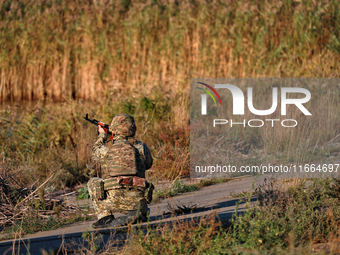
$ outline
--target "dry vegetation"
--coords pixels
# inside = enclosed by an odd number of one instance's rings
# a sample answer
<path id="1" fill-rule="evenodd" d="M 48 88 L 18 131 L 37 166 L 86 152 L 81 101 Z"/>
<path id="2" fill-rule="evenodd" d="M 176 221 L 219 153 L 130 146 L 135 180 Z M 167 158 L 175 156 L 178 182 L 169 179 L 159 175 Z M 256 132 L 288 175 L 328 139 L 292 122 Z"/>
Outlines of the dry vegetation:
<path id="1" fill-rule="evenodd" d="M 340 29 L 340 14 L 338 1 L 289 0 L 267 1 L 248 0 L 234 1 L 188 1 L 132 1 L 126 0 L 90 1 L 84 0 L 70 1 L 10 0 L 0 2 L 0 100 L 13 102 L 10 106 L 3 105 L 0 115 L 1 176 L 5 177 L 21 170 L 16 181 L 25 187 L 39 179 L 41 183 L 53 172 L 55 180 L 47 192 L 84 182 L 98 171 L 98 166 L 92 167 L 93 163 L 90 156 L 91 145 L 95 139 L 95 128 L 82 119 L 86 112 L 91 117 L 108 123 L 116 113 L 125 112 L 135 116 L 138 129 L 138 138 L 147 143 L 155 160 L 149 179 L 172 179 L 189 174 L 189 78 L 194 77 L 314 77 L 318 78 L 339 77 Z M 253 222 L 258 222 L 259 236 L 265 233 L 260 223 L 262 219 L 254 213 L 236 221 L 233 232 L 224 237 L 211 222 L 207 227 L 186 227 L 174 235 L 165 231 L 162 239 L 157 239 L 159 235 L 150 234 L 157 246 L 141 237 L 133 250 L 140 254 L 170 251 L 182 253 L 209 253 L 214 246 L 217 252 L 237 251 L 224 243 L 254 249 L 268 249 L 275 244 L 283 248 L 300 244 L 286 242 L 291 234 L 304 245 L 309 240 L 326 240 L 337 236 L 338 218 L 328 218 L 324 224 L 331 223 L 334 228 L 322 233 L 307 232 L 306 238 L 302 239 L 293 228 L 293 217 L 286 227 L 285 238 L 273 232 L 273 237 L 284 241 L 279 244 L 273 239 L 257 239 L 248 232 L 244 233 L 236 226 L 244 226 L 245 231 L 254 227 Z M 296 137 L 288 134 L 277 138 L 276 142 L 288 147 L 296 143 Z M 269 136 L 260 143 L 265 153 L 272 154 L 274 141 Z M 31 107 L 13 101 L 40 99 Z M 309 207 L 313 196 L 297 203 Z M 294 205 L 294 194 L 304 194 L 292 192 L 286 197 Z M 334 138 L 337 131 L 333 126 L 332 133 L 325 140 Z M 332 202 L 328 198 L 322 198 L 326 207 Z M 259 244 L 241 240 L 262 240 Z M 195 243 L 198 236 L 203 237 L 201 244 Z M 253 139 L 247 133 L 241 139 Z M 51 100 L 62 102 L 57 104 L 49 104 Z M 286 160 L 291 155 L 282 155 Z M 327 218 L 323 213 L 321 219 Z"/>
<path id="2" fill-rule="evenodd" d="M 285 1 L 264 2 L 252 1 L 223 2 L 217 1 L 137 1 L 28 1 L 4 1 L 0 7 L 0 94 L 1 100 L 44 99 L 61 100 L 65 103 L 54 105 L 39 105 L 27 112 L 19 108 L 3 108 L 1 115 L 1 160 L 11 168 L 24 168 L 29 177 L 45 178 L 52 172 L 63 173 L 58 175 L 62 180 L 57 185 L 71 185 L 78 181 L 83 182 L 88 178 L 91 144 L 95 138 L 93 129 L 83 122 L 82 117 L 87 112 L 95 118 L 108 122 L 117 112 L 126 112 L 135 116 L 139 128 L 138 136 L 150 146 L 155 159 L 154 174 L 161 178 L 171 178 L 188 174 L 189 151 L 189 77 L 339 77 L 339 9 L 336 1 L 303 1 L 299 2 Z M 234 139 L 228 143 L 245 142 L 249 144 L 259 144 L 267 155 L 278 149 L 287 151 L 298 142 L 295 136 L 288 134 L 273 138 L 267 131 L 254 137 L 248 131 L 243 134 L 235 129 Z M 81 104 L 79 99 L 93 99 L 92 104 Z M 334 127 L 328 139 L 334 138 L 338 130 Z M 288 159 L 292 155 L 283 155 Z M 335 100 L 338 94 L 333 93 Z"/>
<path id="3" fill-rule="evenodd" d="M 144 109 L 143 100 L 148 100 L 144 98 L 140 101 L 134 100 L 135 105 L 127 103 L 117 104 L 112 108 L 102 105 L 83 105 L 79 103 L 72 103 L 56 105 L 47 105 L 42 108 L 38 105 L 30 111 L 21 111 L 13 107 L 9 107 L 2 111 L 2 117 L 1 121 L 3 128 L 0 134 L 2 151 L 1 158 L 2 163 L 1 168 L 2 174 L 6 176 L 20 170 L 19 181 L 25 185 L 29 185 L 38 179 L 43 180 L 53 173 L 55 176 L 51 191 L 65 187 L 69 187 L 86 181 L 92 176 L 100 173 L 100 167 L 91 160 L 91 151 L 92 145 L 96 138 L 96 127 L 83 120 L 84 115 L 88 112 L 90 116 L 108 123 L 116 112 L 128 112 L 129 107 L 136 109 L 136 114 L 142 108 L 142 115 L 135 114 L 138 131 L 137 137 L 147 143 L 154 158 L 153 171 L 149 173 L 149 178 L 166 179 L 171 179 L 181 175 L 187 175 L 189 167 L 189 126 L 179 127 L 173 126 L 159 116 L 154 107 Z M 149 123 L 154 119 L 158 118 L 159 122 Z"/>
<path id="4" fill-rule="evenodd" d="M 116 232 L 107 242 L 102 243 L 99 235 L 95 233 L 87 233 L 86 238 L 87 242 L 73 249 L 79 254 L 206 254 L 337 254 L 340 250 L 339 234 L 340 212 L 339 196 L 340 184 L 339 180 L 322 179 L 310 180 L 300 180 L 292 179 L 284 183 L 270 180 L 263 185 L 255 187 L 246 197 L 246 205 L 249 209 L 241 216 L 235 216 L 228 226 L 221 224 L 213 214 L 199 221 L 187 221 L 179 220 L 175 223 L 149 227 L 147 229 L 129 228 L 127 241 L 116 238 Z M 255 192 L 259 197 L 259 203 L 255 207 L 249 200 Z M 68 254 L 67 245 L 64 249 L 64 254 Z"/>
<path id="5" fill-rule="evenodd" d="M 183 122 L 187 113 L 189 88 L 188 83 L 190 77 L 339 77 L 339 11 L 337 1 L 250 1 L 133 1 L 52 1 L 23 1 L 4 1 L 0 8 L 0 46 L 0 95 L 2 100 L 40 99 L 44 98 L 57 100 L 70 98 L 95 99 L 110 92 L 117 96 L 141 97 L 139 96 L 155 97 L 159 93 L 165 97 L 176 98 L 176 103 L 171 109 Z"/>

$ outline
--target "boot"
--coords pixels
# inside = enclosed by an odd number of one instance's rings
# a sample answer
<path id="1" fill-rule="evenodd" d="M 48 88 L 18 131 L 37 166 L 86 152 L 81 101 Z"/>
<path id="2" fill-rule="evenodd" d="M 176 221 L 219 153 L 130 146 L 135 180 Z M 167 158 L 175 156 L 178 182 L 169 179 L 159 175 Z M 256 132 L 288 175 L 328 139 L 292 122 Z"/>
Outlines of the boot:
<path id="1" fill-rule="evenodd" d="M 110 225 L 110 226 L 115 228 L 126 225 L 130 223 L 133 223 L 138 217 L 137 212 L 139 211 L 135 210 L 134 211 L 130 211 L 127 215 L 119 217 L 111 222 Z"/>
<path id="2" fill-rule="evenodd" d="M 109 227 L 111 222 L 115 219 L 113 215 L 110 215 L 106 216 L 100 219 L 91 226 L 94 228 L 104 228 Z"/>
<path id="3" fill-rule="evenodd" d="M 150 209 L 148 207 L 146 211 L 145 209 L 145 212 L 141 212 L 140 219 L 142 222 L 147 222 L 148 221 L 148 217 L 150 213 Z"/>

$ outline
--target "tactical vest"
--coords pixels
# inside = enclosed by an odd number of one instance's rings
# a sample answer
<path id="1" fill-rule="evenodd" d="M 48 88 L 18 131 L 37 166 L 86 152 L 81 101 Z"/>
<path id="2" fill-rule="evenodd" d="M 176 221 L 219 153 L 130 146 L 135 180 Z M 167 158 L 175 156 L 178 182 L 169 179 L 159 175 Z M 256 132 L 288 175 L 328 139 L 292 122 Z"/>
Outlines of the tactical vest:
<path id="1" fill-rule="evenodd" d="M 143 161 L 141 160 L 139 152 L 134 146 L 129 143 L 128 139 L 122 138 L 115 141 L 112 146 L 107 153 L 107 159 L 106 166 L 103 172 L 103 178 L 105 179 L 110 177 L 125 176 L 137 176 L 141 178 L 145 178 L 145 170 L 146 168 Z"/>

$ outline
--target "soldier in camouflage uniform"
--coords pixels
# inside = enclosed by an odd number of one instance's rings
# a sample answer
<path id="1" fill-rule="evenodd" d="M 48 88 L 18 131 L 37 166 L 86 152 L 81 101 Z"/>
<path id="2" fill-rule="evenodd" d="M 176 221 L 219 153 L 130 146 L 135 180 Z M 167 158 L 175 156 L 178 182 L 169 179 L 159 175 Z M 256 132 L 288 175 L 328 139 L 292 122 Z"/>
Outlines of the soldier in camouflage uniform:
<path id="1" fill-rule="evenodd" d="M 148 211 L 147 205 L 147 201 L 144 195 L 149 184 L 145 180 L 145 171 L 151 168 L 153 161 L 149 148 L 142 141 L 137 141 L 134 137 L 136 130 L 135 122 L 133 117 L 127 114 L 118 114 L 113 119 L 109 127 L 109 129 L 114 136 L 113 143 L 110 149 L 107 145 L 107 135 L 104 129 L 98 125 L 98 129 L 99 133 L 98 138 L 94 145 L 92 150 L 94 159 L 102 164 L 102 178 L 91 178 L 88 184 L 89 191 L 98 220 L 98 221 L 92 225 L 96 228 L 112 226 L 117 227 L 135 221 L 139 216 L 142 220 L 146 220 L 146 215 Z M 126 215 L 115 219 L 113 212 L 120 212 Z"/>

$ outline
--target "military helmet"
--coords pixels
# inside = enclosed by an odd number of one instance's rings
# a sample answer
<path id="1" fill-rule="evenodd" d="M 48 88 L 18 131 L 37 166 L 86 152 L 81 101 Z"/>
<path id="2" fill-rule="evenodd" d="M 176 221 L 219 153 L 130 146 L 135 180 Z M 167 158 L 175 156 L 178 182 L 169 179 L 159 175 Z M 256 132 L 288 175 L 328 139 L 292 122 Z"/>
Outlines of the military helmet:
<path id="1" fill-rule="evenodd" d="M 109 130 L 115 135 L 125 136 L 129 137 L 134 136 L 136 131 L 136 127 L 134 119 L 132 116 L 124 113 L 122 113 L 117 115 L 112 119 L 111 125 L 110 123 L 109 128 Z"/>

